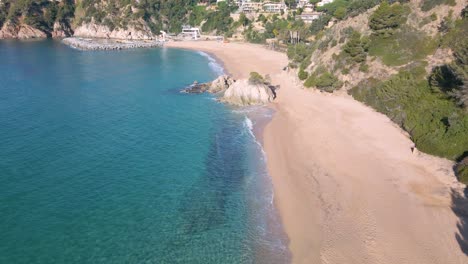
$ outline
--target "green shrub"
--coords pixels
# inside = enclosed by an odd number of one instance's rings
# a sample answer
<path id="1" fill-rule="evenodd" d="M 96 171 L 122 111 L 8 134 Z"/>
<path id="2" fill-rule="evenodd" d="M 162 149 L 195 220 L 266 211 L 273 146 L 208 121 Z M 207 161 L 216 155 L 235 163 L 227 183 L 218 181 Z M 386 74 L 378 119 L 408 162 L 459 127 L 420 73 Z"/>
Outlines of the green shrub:
<path id="1" fill-rule="evenodd" d="M 294 45 L 289 45 L 287 51 L 287 55 L 290 61 L 294 63 L 300 64 L 308 58 L 309 58 L 308 62 L 310 62 L 310 56 L 314 50 L 314 47 L 303 43 L 299 43 Z"/>
<path id="2" fill-rule="evenodd" d="M 308 73 L 302 69 L 300 69 L 298 73 L 298 78 L 303 81 L 304 79 L 305 81 L 308 77 Z"/>
<path id="3" fill-rule="evenodd" d="M 448 5 L 455 6 L 456 4 L 455 0 L 423 0 L 421 3 L 421 10 L 424 11 L 428 11 L 439 5 Z"/>
<path id="4" fill-rule="evenodd" d="M 250 75 L 248 80 L 249 84 L 255 85 L 264 84 L 265 82 L 265 80 L 263 76 L 257 72 L 250 72 Z"/>
<path id="5" fill-rule="evenodd" d="M 255 30 L 251 27 L 244 32 L 244 35 L 247 41 L 253 43 L 262 44 L 260 43 L 265 43 L 266 39 L 266 35 Z"/>
<path id="6" fill-rule="evenodd" d="M 334 75 L 327 71 L 320 73 L 319 74 L 320 70 L 316 70 L 316 72 L 308 77 L 304 84 L 304 86 L 308 88 L 313 87 L 315 87 L 321 90 L 328 92 L 332 92 L 337 89 L 341 88 L 342 84 Z"/>
<path id="7" fill-rule="evenodd" d="M 467 184 L 468 184 L 468 156 L 467 156 L 457 164 L 455 168 L 455 172 L 459 181 L 464 183 Z"/>
<path id="8" fill-rule="evenodd" d="M 327 15 L 326 14 L 321 16 L 320 15 L 319 19 L 314 20 L 311 24 L 309 28 L 310 33 L 314 35 L 318 34 L 321 31 L 327 26 L 330 21 L 332 17 L 333 16 Z"/>
<path id="9" fill-rule="evenodd" d="M 341 6 L 337 8 L 333 14 L 333 16 L 340 20 L 345 18 L 347 13 L 347 9 L 343 6 Z"/>
<path id="10" fill-rule="evenodd" d="M 359 71 L 366 73 L 369 71 L 369 65 L 365 63 L 361 63 L 363 64 L 360 64 L 359 69 Z"/>

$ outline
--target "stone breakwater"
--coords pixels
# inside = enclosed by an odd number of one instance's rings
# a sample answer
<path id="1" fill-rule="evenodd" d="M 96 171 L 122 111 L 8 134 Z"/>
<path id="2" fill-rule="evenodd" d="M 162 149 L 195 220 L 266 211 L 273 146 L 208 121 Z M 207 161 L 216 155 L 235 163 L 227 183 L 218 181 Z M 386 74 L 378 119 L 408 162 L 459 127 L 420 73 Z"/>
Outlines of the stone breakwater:
<path id="1" fill-rule="evenodd" d="M 62 40 L 63 43 L 77 49 L 82 50 L 121 50 L 126 49 L 145 48 L 158 47 L 163 46 L 163 42 L 154 40 L 125 40 L 107 39 L 103 39 L 81 38 L 73 37 L 71 38 L 66 38 Z"/>

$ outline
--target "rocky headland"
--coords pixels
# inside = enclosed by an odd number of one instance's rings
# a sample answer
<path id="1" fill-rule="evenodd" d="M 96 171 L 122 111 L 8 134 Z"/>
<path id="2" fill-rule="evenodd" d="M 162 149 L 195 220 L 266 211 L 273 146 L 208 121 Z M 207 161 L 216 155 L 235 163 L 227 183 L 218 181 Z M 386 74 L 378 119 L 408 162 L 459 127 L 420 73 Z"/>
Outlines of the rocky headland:
<path id="1" fill-rule="evenodd" d="M 96 38 L 118 39 L 135 40 L 152 40 L 156 38 L 156 35 L 153 34 L 147 24 L 143 20 L 137 25 L 130 25 L 125 29 L 121 28 L 117 28 L 111 29 L 104 25 L 97 24 L 93 22 L 89 23 L 84 23 L 80 26 L 75 29 L 74 35 L 75 37 Z"/>
<path id="2" fill-rule="evenodd" d="M 26 24 L 15 24 L 10 22 L 6 22 L 0 30 L 0 39 L 24 39 L 43 38 L 47 38 L 47 34 L 42 31 L 31 26 Z"/>

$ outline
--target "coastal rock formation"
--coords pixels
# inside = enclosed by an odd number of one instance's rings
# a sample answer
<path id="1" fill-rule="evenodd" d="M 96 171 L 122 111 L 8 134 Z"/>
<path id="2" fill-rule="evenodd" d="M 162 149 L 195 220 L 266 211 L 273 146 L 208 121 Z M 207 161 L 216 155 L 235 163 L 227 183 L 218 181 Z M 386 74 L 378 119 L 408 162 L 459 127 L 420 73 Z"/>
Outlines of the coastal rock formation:
<path id="1" fill-rule="evenodd" d="M 227 75 L 223 75 L 219 77 L 212 82 L 211 82 L 208 92 L 213 93 L 218 93 L 227 90 L 235 81 L 233 78 Z"/>
<path id="2" fill-rule="evenodd" d="M 108 27 L 104 25 L 99 25 L 93 22 L 88 23 L 84 23 L 80 26 L 75 29 L 74 36 L 76 37 L 99 38 L 125 39 L 130 40 L 150 40 L 155 39 L 156 36 L 151 32 L 151 30 L 143 20 L 138 26 L 134 25 L 129 25 L 126 30 L 121 28 L 116 28 L 112 30 Z"/>
<path id="3" fill-rule="evenodd" d="M 3 26 L 0 31 L 0 39 L 22 39 L 43 38 L 47 38 L 47 34 L 31 26 L 24 24 L 16 25 L 10 22 L 6 22 Z"/>
<path id="4" fill-rule="evenodd" d="M 69 37 L 73 35 L 73 31 L 72 30 L 69 26 L 64 24 L 57 21 L 56 21 L 53 26 L 53 30 L 51 34 L 52 38 L 62 38 Z"/>
<path id="5" fill-rule="evenodd" d="M 275 99 L 274 87 L 264 84 L 252 84 L 247 80 L 235 80 L 231 77 L 227 75 L 223 75 L 209 83 L 198 83 L 196 82 L 181 92 L 187 93 L 202 93 L 206 92 L 220 95 L 219 101 L 233 105 L 240 106 L 259 105 L 271 102 Z"/>
<path id="6" fill-rule="evenodd" d="M 182 92 L 189 93 L 205 93 L 203 92 L 214 93 L 212 94 L 223 92 L 227 90 L 235 81 L 233 78 L 227 75 L 222 75 L 213 81 L 209 83 L 199 83 L 195 81 L 192 85 L 182 91 Z"/>
<path id="7" fill-rule="evenodd" d="M 252 84 L 245 80 L 239 80 L 231 85 L 225 92 L 221 100 L 222 101 L 234 105 L 243 106 L 265 104 L 273 101 L 275 97 L 275 94 L 273 90 L 270 86 L 263 84 Z"/>

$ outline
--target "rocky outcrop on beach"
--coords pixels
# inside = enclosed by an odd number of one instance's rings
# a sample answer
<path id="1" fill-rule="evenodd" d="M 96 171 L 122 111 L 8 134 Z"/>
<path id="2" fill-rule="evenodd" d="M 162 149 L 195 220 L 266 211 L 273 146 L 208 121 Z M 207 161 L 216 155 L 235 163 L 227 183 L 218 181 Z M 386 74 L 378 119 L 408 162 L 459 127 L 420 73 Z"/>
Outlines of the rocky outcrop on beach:
<path id="1" fill-rule="evenodd" d="M 258 84 L 253 84 L 246 80 L 235 80 L 231 77 L 227 75 L 223 75 L 209 83 L 198 83 L 196 82 L 182 91 L 186 93 L 202 93 L 206 92 L 220 95 L 219 100 L 222 102 L 238 106 L 260 105 L 272 102 L 275 98 L 275 87 L 264 83 Z"/>
<path id="2" fill-rule="evenodd" d="M 74 35 L 75 37 L 96 38 L 118 39 L 137 40 L 152 40 L 157 37 L 151 32 L 151 30 L 144 21 L 140 21 L 139 25 L 129 25 L 126 29 L 120 28 L 111 29 L 104 25 L 97 24 L 93 22 L 88 23 L 84 23 L 75 29 Z"/>
<path id="3" fill-rule="evenodd" d="M 0 39 L 24 39 L 43 38 L 47 38 L 47 34 L 38 29 L 35 28 L 26 24 L 21 24 L 17 25 L 11 22 L 6 22 L 0 30 Z"/>
<path id="4" fill-rule="evenodd" d="M 221 75 L 213 81 L 208 83 L 199 83 L 196 81 L 191 85 L 182 91 L 182 92 L 187 93 L 196 93 L 194 94 L 209 92 L 207 93 L 212 93 L 214 94 L 223 92 L 227 90 L 235 81 L 233 78 L 227 75 Z"/>
<path id="5" fill-rule="evenodd" d="M 264 84 L 252 84 L 245 80 L 239 80 L 234 83 L 225 91 L 221 101 L 230 104 L 234 105 L 243 106 L 265 104 L 271 102 L 275 99 L 275 94 L 272 86 Z"/>

